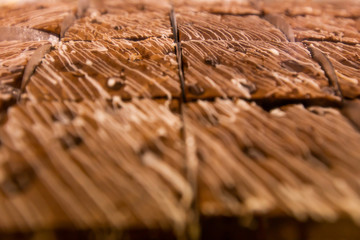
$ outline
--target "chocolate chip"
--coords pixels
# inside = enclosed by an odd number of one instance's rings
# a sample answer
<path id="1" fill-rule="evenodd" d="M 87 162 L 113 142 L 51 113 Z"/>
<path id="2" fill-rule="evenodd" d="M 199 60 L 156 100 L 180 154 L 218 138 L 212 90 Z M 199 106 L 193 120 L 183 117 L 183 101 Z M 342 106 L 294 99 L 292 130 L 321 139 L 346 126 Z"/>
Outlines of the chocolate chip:
<path id="1" fill-rule="evenodd" d="M 11 195 L 18 194 L 24 192 L 31 184 L 35 178 L 35 173 L 33 169 L 29 166 L 23 163 L 14 160 L 3 165 L 3 168 L 5 171 L 6 176 L 0 184 L 0 187 L 4 194 L 8 196 Z"/>
<path id="2" fill-rule="evenodd" d="M 116 26 L 112 28 L 115 30 L 121 30 L 123 28 L 120 26 Z"/>
<path id="3" fill-rule="evenodd" d="M 70 110 L 68 109 L 65 110 L 61 112 L 58 112 L 52 115 L 51 117 L 54 122 L 61 121 L 69 121 L 73 120 L 76 116 L 76 114 Z"/>
<path id="4" fill-rule="evenodd" d="M 246 146 L 243 148 L 243 152 L 251 158 L 251 159 L 256 160 L 262 160 L 266 159 L 266 154 L 261 150 L 255 147 L 250 146 Z"/>
<path id="5" fill-rule="evenodd" d="M 125 76 L 124 74 L 120 74 L 120 78 L 118 77 L 112 77 L 107 80 L 107 84 L 106 84 L 109 89 L 115 90 L 119 90 L 123 87 L 125 86 Z"/>
<path id="6" fill-rule="evenodd" d="M 200 162 L 204 162 L 205 160 L 205 159 L 202 152 L 198 149 L 197 148 L 196 153 L 197 158 Z"/>
<path id="7" fill-rule="evenodd" d="M 61 144 L 64 149 L 67 149 L 80 145 L 83 141 L 81 137 L 76 135 L 71 134 L 67 134 L 59 139 Z"/>
<path id="8" fill-rule="evenodd" d="M 209 56 L 206 56 L 204 60 L 207 65 L 215 66 L 220 63 L 218 61 L 218 60 L 213 58 Z"/>
<path id="9" fill-rule="evenodd" d="M 205 92 L 203 88 L 197 84 L 190 84 L 192 85 L 187 85 L 187 90 L 190 94 L 198 96 L 203 94 Z"/>
<path id="10" fill-rule="evenodd" d="M 101 22 L 96 19 L 92 19 L 91 22 L 91 23 L 98 24 L 102 24 L 102 22 Z"/>
<path id="11" fill-rule="evenodd" d="M 154 140 L 156 141 L 149 141 L 143 144 L 144 145 L 140 148 L 139 153 L 140 156 L 144 156 L 145 154 L 150 152 L 160 157 L 164 156 L 162 151 L 155 142 L 159 140 Z"/>
<path id="12" fill-rule="evenodd" d="M 332 164 L 325 156 L 320 153 L 320 154 L 314 151 L 311 151 L 309 155 L 305 158 L 309 161 L 315 165 L 323 165 L 321 166 L 328 168 L 326 169 L 330 169 L 332 168 Z"/>

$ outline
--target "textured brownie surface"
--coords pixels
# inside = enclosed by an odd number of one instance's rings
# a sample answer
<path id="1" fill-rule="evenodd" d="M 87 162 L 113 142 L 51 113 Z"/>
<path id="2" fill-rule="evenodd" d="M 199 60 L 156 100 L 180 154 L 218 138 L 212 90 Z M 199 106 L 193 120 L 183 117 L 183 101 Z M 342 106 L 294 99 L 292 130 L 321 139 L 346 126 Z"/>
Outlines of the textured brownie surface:
<path id="1" fill-rule="evenodd" d="M 125 12 L 113 14 L 109 13 L 101 15 L 102 14 L 96 14 L 80 19 L 71 27 L 70 27 L 65 36 L 64 41 L 75 40 L 100 40 L 123 39 L 132 39 L 134 40 L 152 37 L 171 37 L 172 33 L 170 24 L 169 13 L 164 11 L 154 12 L 144 12 L 140 11 L 134 12 Z"/>
<path id="2" fill-rule="evenodd" d="M 184 146 L 180 141 L 180 129 L 182 125 L 179 115 L 170 111 L 166 104 L 162 104 L 152 100 L 134 100 L 130 103 L 114 102 L 111 107 L 98 102 L 85 101 L 81 103 L 44 102 L 40 104 L 28 102 L 17 106 L 9 110 L 7 123 L 1 127 L 0 163 L 1 161 L 0 208 L 2 213 L 0 216 L 1 230 L 18 230 L 51 229 L 65 227 L 92 228 L 104 226 L 117 228 L 134 227 L 183 229 L 186 218 L 186 212 L 192 198 L 191 189 L 182 172 L 184 165 Z M 13 142 L 17 142 L 14 149 Z"/>
<path id="3" fill-rule="evenodd" d="M 48 32 L 59 35 L 61 30 L 61 24 L 65 17 L 76 10 L 76 1 L 59 1 L 55 2 L 37 1 L 39 2 L 24 4 L 26 5 L 5 6 L 1 6 L 0 17 L 0 26 L 9 26 L 26 27 L 40 30 Z"/>
<path id="4" fill-rule="evenodd" d="M 138 12 L 140 11 L 144 13 L 149 12 L 168 12 L 170 11 L 172 7 L 173 1 L 167 0 L 160 1 L 148 0 L 124 0 L 120 1 L 116 0 L 110 0 L 102 1 L 98 0 L 97 2 L 102 4 L 100 4 L 101 7 L 106 9 L 106 12 L 111 13 L 118 13 L 122 14 L 127 13 L 133 13 Z"/>
<path id="5" fill-rule="evenodd" d="M 301 44 L 293 43 L 269 43 L 258 41 L 192 41 L 183 43 L 183 51 L 186 91 L 188 98 L 201 98 L 222 96 L 223 97 L 240 97 L 249 99 L 272 98 L 335 98 L 328 87 L 328 82 L 324 74 L 319 65 L 310 58 L 310 54 Z"/>
<path id="6" fill-rule="evenodd" d="M 286 1 L 276 0 L 270 1 L 264 1 L 261 7 L 267 13 L 283 13 L 290 16 L 294 16 L 309 15 L 316 16 L 329 15 L 334 17 L 355 18 L 360 17 L 360 5 L 359 1 L 355 0 L 330 1 L 326 0 L 309 1 L 293 0 Z"/>
<path id="7" fill-rule="evenodd" d="M 289 214 L 301 219 L 311 216 L 316 219 L 331 220 L 345 214 L 357 219 L 359 199 L 351 197 L 352 193 L 357 192 L 359 187 L 357 177 L 360 169 L 357 163 L 360 152 L 360 135 L 339 111 L 331 108 L 311 107 L 307 109 L 300 105 L 290 106 L 274 109 L 269 114 L 254 104 L 249 104 L 242 100 L 231 101 L 218 99 L 214 102 L 202 101 L 187 104 L 185 110 L 186 135 L 190 138 L 188 149 L 189 158 L 198 161 L 199 181 L 199 203 L 201 212 L 206 215 L 231 214 L 242 215 L 267 212 L 269 215 L 281 212 Z"/>
<path id="8" fill-rule="evenodd" d="M 200 0 L 196 1 L 188 0 L 174 0 L 173 3 L 174 8 L 179 12 L 187 12 L 191 11 L 196 12 L 207 12 L 216 14 L 243 15 L 260 15 L 261 13 L 260 5 L 254 2 L 250 1 L 243 1 L 229 0 L 225 1 L 219 0 Z"/>
<path id="9" fill-rule="evenodd" d="M 11 239 L 27 235 L 31 239 L 197 239 L 308 239 L 359 239 L 360 229 L 354 225 L 360 222 L 360 139 L 359 4 L 349 0 L 315 1 L 224 1 L 90 0 L 54 1 L 2 6 L 0 14 L 0 238 Z M 338 91 L 337 81 L 342 91 Z"/>
<path id="10" fill-rule="evenodd" d="M 285 17 L 285 21 L 288 22 L 294 31 L 295 37 L 297 41 L 310 40 L 325 41 L 340 42 L 352 44 L 356 44 L 360 43 L 360 35 L 359 30 L 357 24 L 355 20 L 350 18 L 335 18 L 331 16 L 326 15 L 322 16 L 315 16 L 305 15 L 307 16 Z"/>
<path id="11" fill-rule="evenodd" d="M 257 40 L 270 41 L 287 41 L 285 36 L 271 24 L 257 16 L 240 16 L 218 15 L 201 12 L 202 13 L 188 12 L 180 12 L 177 16 L 177 19 L 180 39 L 181 41 L 196 40 L 214 40 L 243 41 L 253 41 Z"/>
<path id="12" fill-rule="evenodd" d="M 180 89 L 177 71 L 178 68 L 172 40 L 167 38 L 151 38 L 146 40 L 138 41 L 121 40 L 88 42 L 76 41 L 65 42 L 57 45 L 55 50 L 48 54 L 39 66 L 30 81 L 27 87 L 27 92 L 30 98 L 41 100 L 56 100 L 109 99 L 113 96 L 119 96 L 124 99 L 128 99 L 134 97 L 163 97 L 170 98 L 180 96 Z"/>

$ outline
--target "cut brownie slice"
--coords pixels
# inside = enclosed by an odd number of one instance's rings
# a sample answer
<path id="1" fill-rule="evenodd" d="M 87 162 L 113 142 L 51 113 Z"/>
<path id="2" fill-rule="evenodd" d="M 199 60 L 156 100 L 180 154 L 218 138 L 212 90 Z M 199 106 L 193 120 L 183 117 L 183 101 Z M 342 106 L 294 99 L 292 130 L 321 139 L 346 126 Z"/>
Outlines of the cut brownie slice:
<path id="1" fill-rule="evenodd" d="M 250 99 L 262 99 L 266 98 L 287 99 L 313 99 L 320 98 L 337 99 L 332 93 L 327 80 L 319 65 L 311 59 L 309 52 L 300 43 L 270 43 L 259 41 L 252 41 L 248 42 L 242 41 L 191 41 L 182 43 L 183 53 L 186 90 L 187 99 L 218 97 L 238 97 Z"/>
<path id="2" fill-rule="evenodd" d="M 152 37 L 172 37 L 172 33 L 169 16 L 169 12 L 160 11 L 158 12 L 143 12 L 139 11 L 130 13 L 125 11 L 122 13 L 113 14 L 109 13 L 101 15 L 99 14 L 92 14 L 89 16 L 77 20 L 73 26 L 69 28 L 63 40 L 65 41 L 74 40 L 100 40 L 123 39 L 139 40 Z"/>
<path id="3" fill-rule="evenodd" d="M 266 41 L 275 41 L 279 42 L 283 41 L 287 41 L 285 36 L 277 29 L 273 25 L 257 16 L 241 16 L 221 15 L 217 15 L 206 13 L 200 13 L 190 12 L 188 13 L 182 12 L 177 14 L 177 18 L 180 41 L 197 40 L 223 40 L 236 41 L 240 40 L 247 41 L 261 40 Z"/>
<path id="4" fill-rule="evenodd" d="M 342 92 L 343 96 L 349 98 L 354 98 L 360 95 L 360 46 L 356 45 L 352 46 L 345 44 L 340 43 L 324 42 L 305 41 L 304 43 L 308 45 L 312 45 L 316 47 L 326 54 L 331 62 L 335 70 Z"/>
<path id="5" fill-rule="evenodd" d="M 31 57 L 35 50 L 41 46 L 48 43 L 47 41 L 32 41 L 28 42 L 12 41 L 0 41 L 0 85 L 7 85 L 13 87 L 20 88 L 24 69 L 28 61 Z"/>
<path id="6" fill-rule="evenodd" d="M 207 216 L 244 216 L 251 215 L 282 216 L 286 215 L 302 219 L 310 217 L 316 220 L 332 221 L 345 214 L 352 217 L 356 220 L 360 220 L 360 212 L 358 206 L 360 202 L 360 184 L 357 178 L 360 172 L 358 163 L 360 152 L 360 134 L 336 109 L 316 107 L 305 109 L 302 105 L 288 106 L 266 112 L 254 104 L 249 104 L 242 100 L 234 101 L 217 99 L 215 102 L 201 101 L 194 103 L 187 103 L 184 112 L 188 152 L 188 158 L 198 163 L 199 181 L 199 204 L 201 213 Z"/>
<path id="7" fill-rule="evenodd" d="M 58 1 L 54 3 L 50 3 L 45 1 L 36 1 L 34 2 L 20 5 L 16 5 L 2 6 L 0 12 L 0 26 L 7 26 L 26 27 L 40 30 L 48 32 L 59 35 L 61 31 L 61 24 L 64 19 L 70 13 L 75 11 L 77 5 L 76 1 Z"/>
<path id="8" fill-rule="evenodd" d="M 167 106 L 148 99 L 143 100 L 133 99 L 130 104 L 115 100 L 111 107 L 100 102 L 84 101 L 80 103 L 59 102 L 25 103 L 11 108 L 8 113 L 8 120 L 0 128 L 2 146 L 0 146 L 0 206 L 0 221 L 2 230 L 38 231 L 40 229 L 54 229 L 74 227 L 84 229 L 112 228 L 122 230 L 133 228 L 166 229 L 182 232 L 187 220 L 186 213 L 193 198 L 193 194 L 184 174 L 184 146 L 181 142 L 180 131 L 182 125 L 179 115 L 170 111 Z"/>
<path id="9" fill-rule="evenodd" d="M 348 43 L 351 44 L 356 44 L 360 43 L 360 34 L 358 30 L 357 24 L 355 20 L 350 18 L 337 18 L 330 16 L 326 15 L 322 16 L 312 16 L 306 15 L 308 16 L 284 17 L 286 22 L 288 22 L 293 29 L 295 37 L 297 41 L 308 40 L 328 41 Z"/>
<path id="10" fill-rule="evenodd" d="M 210 0 L 212 1 L 204 0 L 199 0 L 195 1 L 187 0 L 176 0 L 172 2 L 175 10 L 181 12 L 190 12 L 188 11 L 197 12 L 207 12 L 217 14 L 241 15 L 260 15 L 261 13 L 260 8 L 260 4 L 257 4 L 253 1 L 243 1 L 229 0 L 225 1 L 219 0 Z"/>
<path id="11" fill-rule="evenodd" d="M 99 0 L 96 1 L 102 3 L 102 7 L 106 9 L 106 12 L 114 14 L 135 13 L 140 11 L 144 13 L 149 12 L 165 12 L 169 13 L 171 9 L 173 1 L 167 0 L 158 1 L 156 0 L 120 0 L 122 1 L 114 0 L 107 0 L 105 1 Z"/>
<path id="12" fill-rule="evenodd" d="M 57 49 L 46 55 L 27 85 L 27 92 L 30 98 L 41 100 L 49 99 L 68 100 L 95 99 L 100 98 L 105 99 L 109 99 L 115 96 L 119 96 L 123 99 L 129 99 L 133 97 L 163 97 L 167 98 L 178 97 L 180 94 L 180 86 L 178 76 L 178 66 L 174 51 L 173 40 L 166 38 L 151 38 L 143 41 L 113 40 L 112 42 L 103 41 L 89 42 L 76 41 L 63 42 L 56 46 Z"/>
<path id="13" fill-rule="evenodd" d="M 281 13 L 285 14 L 289 16 L 302 16 L 306 15 L 321 16 L 328 15 L 336 17 L 340 17 L 353 18 L 360 17 L 360 6 L 359 1 L 355 0 L 335 0 L 329 1 L 325 0 L 311 1 L 303 1 L 299 0 L 283 1 L 274 0 L 270 1 L 264 1 L 263 5 L 262 7 L 265 13 Z"/>

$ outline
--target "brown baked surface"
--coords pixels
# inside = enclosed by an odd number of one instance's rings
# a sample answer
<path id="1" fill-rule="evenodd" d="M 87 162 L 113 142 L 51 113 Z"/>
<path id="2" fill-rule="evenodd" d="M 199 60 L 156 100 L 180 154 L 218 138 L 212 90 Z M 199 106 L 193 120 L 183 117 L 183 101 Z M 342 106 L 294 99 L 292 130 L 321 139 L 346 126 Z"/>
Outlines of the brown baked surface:
<path id="1" fill-rule="evenodd" d="M 328 83 L 323 72 L 318 64 L 311 59 L 308 52 L 301 44 L 295 43 L 283 43 L 255 41 L 191 41 L 183 43 L 184 70 L 185 74 L 186 93 L 189 99 L 212 97 L 240 97 L 246 99 L 261 99 L 272 98 L 281 99 L 322 98 L 335 99 L 332 93 L 328 91 Z M 201 91 L 195 91 L 195 88 L 202 89 Z"/>
<path id="2" fill-rule="evenodd" d="M 27 88 L 27 92 L 30 98 L 45 100 L 69 100 L 76 101 L 84 99 L 110 99 L 114 96 L 119 96 L 123 99 L 130 99 L 134 97 L 162 97 L 167 98 L 178 97 L 180 94 L 180 89 L 177 71 L 177 63 L 172 39 L 166 38 L 147 38 L 149 39 L 138 41 L 125 40 L 99 41 L 94 42 L 78 41 L 62 42 L 48 55 L 38 67 L 36 73 L 33 74 Z"/>
<path id="3" fill-rule="evenodd" d="M 359 30 L 360 6 L 357 1 L 214 1 L 96 0 L 60 0 L 1 5 L 0 11 L 0 239 L 256 239 L 260 240 L 317 239 L 345 239 L 356 240 L 360 238 L 360 166 L 360 63 Z"/>
<path id="4" fill-rule="evenodd" d="M 131 40 L 144 39 L 151 37 L 171 37 L 172 35 L 169 16 L 168 12 L 163 11 L 155 12 L 149 12 L 139 11 L 130 13 L 123 10 L 123 12 L 109 13 L 102 15 L 88 16 L 78 20 L 67 32 L 64 38 L 64 41 L 75 40 L 106 40 L 110 41 L 112 39 L 127 39 Z"/>
<path id="5" fill-rule="evenodd" d="M 0 19 L 0 26 L 10 26 L 25 27 L 44 31 L 59 35 L 61 30 L 60 26 L 65 17 L 69 14 L 75 11 L 77 5 L 76 1 L 64 0 L 60 0 L 54 3 L 43 1 L 37 1 L 21 5 L 9 6 L 1 6 Z"/>
<path id="6" fill-rule="evenodd" d="M 266 41 L 286 41 L 286 37 L 276 28 L 265 20 L 255 15 L 249 16 L 216 15 L 202 12 L 198 13 L 194 12 L 181 12 L 177 14 L 177 18 L 180 41 L 199 40 L 216 40 L 239 41 L 255 41 L 259 40 Z"/>

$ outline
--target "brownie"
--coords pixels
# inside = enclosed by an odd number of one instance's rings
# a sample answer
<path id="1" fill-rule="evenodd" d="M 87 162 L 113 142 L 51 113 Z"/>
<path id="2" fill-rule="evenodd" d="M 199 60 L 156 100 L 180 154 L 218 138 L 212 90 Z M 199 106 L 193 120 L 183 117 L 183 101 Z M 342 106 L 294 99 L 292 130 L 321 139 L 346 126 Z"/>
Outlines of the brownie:
<path id="1" fill-rule="evenodd" d="M 67 31 L 63 40 L 65 41 L 74 40 L 106 40 L 110 41 L 113 39 L 120 39 L 139 40 L 154 37 L 172 37 L 172 31 L 169 16 L 169 12 L 162 11 L 156 12 L 152 12 L 148 11 L 144 12 L 140 11 L 132 12 L 125 12 L 113 14 L 111 13 L 102 14 L 96 13 L 78 20 Z"/>
<path id="2" fill-rule="evenodd" d="M 351 44 L 356 44 L 360 43 L 360 34 L 357 28 L 355 20 L 350 18 L 337 18 L 330 16 L 326 15 L 320 16 L 315 16 L 305 15 L 307 16 L 284 17 L 286 22 L 293 28 L 294 33 L 296 41 L 311 40 L 322 41 L 341 42 Z"/>
<path id="3" fill-rule="evenodd" d="M 1 7 L 0 14 L 0 26 L 8 26 L 25 27 L 39 30 L 47 32 L 54 34 L 59 35 L 61 31 L 61 24 L 65 17 L 70 13 L 75 12 L 77 4 L 76 1 L 59 1 L 55 2 L 47 1 L 37 1 L 29 3 L 16 5 L 6 5 Z"/>
<path id="4" fill-rule="evenodd" d="M 47 54 L 32 76 L 26 89 L 28 95 L 31 99 L 44 100 L 69 100 L 76 101 L 86 99 L 110 99 L 114 96 L 119 96 L 123 99 L 129 99 L 133 97 L 158 97 L 171 98 L 180 96 L 180 85 L 178 77 L 178 66 L 174 50 L 173 40 L 166 38 L 151 38 L 141 41 L 120 40 L 87 42 L 85 41 L 78 41 L 62 42 L 57 45 L 56 49 Z"/>
<path id="5" fill-rule="evenodd" d="M 1 137 L 0 156 L 0 211 L 1 230 L 35 231 L 42 229 L 61 229 L 73 227 L 84 229 L 109 228 L 120 229 L 145 228 L 171 229 L 175 231 L 184 231 L 186 216 L 193 194 L 184 174 L 184 146 L 181 142 L 180 132 L 182 125 L 179 115 L 168 108 L 169 102 L 163 104 L 148 99 L 142 100 L 134 99 L 130 102 L 123 102 L 119 99 L 113 101 L 110 106 L 101 102 L 84 101 L 80 103 L 61 102 L 23 103 L 11 108 L 8 112 L 8 119 L 0 128 Z"/>
<path id="6" fill-rule="evenodd" d="M 109 0 L 105 1 L 97 0 L 97 2 L 99 2 L 103 5 L 100 7 L 105 8 L 105 9 L 107 13 L 115 14 L 119 14 L 136 13 L 140 12 L 144 13 L 149 12 L 165 12 L 169 13 L 171 8 L 172 8 L 172 2 L 174 1 L 166 0 L 159 1 L 155 0 L 124 0 L 120 1 L 116 0 Z"/>
<path id="7" fill-rule="evenodd" d="M 321 98 L 331 100 L 339 100 L 333 93 L 325 76 L 319 65 L 311 59 L 309 52 L 299 43 L 251 41 L 191 41 L 182 43 L 182 51 L 184 64 L 185 82 L 185 90 L 187 99 L 209 98 L 216 97 L 239 97 L 247 99 L 264 99 L 268 98 L 279 99 L 312 99 Z"/>
<path id="8" fill-rule="evenodd" d="M 352 194 L 358 194 L 360 185 L 356 179 L 360 171 L 358 163 L 360 152 L 360 134 L 337 109 L 317 107 L 305 108 L 301 105 L 290 105 L 267 112 L 253 103 L 248 103 L 242 100 L 223 100 L 217 99 L 213 102 L 201 101 L 187 103 L 184 112 L 186 128 L 186 136 L 192 140 L 187 141 L 188 157 L 198 164 L 199 183 L 198 204 L 201 213 L 206 216 L 239 216 L 243 217 L 257 215 L 272 217 L 285 215 L 304 220 L 308 217 L 318 220 L 334 221 L 337 217 L 346 215 L 358 220 L 359 212 L 355 206 L 359 203 L 359 198 L 354 198 Z"/>
<path id="9" fill-rule="evenodd" d="M 181 12 L 176 15 L 178 26 L 180 41 L 199 40 L 217 40 L 240 41 L 257 41 L 255 40 L 270 41 L 283 42 L 287 41 L 285 36 L 271 24 L 258 16 L 242 16 L 220 15 L 211 14 L 203 12 L 198 13 L 194 12 Z"/>
<path id="10" fill-rule="evenodd" d="M 355 0 L 329 1 L 325 0 L 315 1 L 301 1 L 297 0 L 283 1 L 274 0 L 270 1 L 264 1 L 262 8 L 265 13 L 280 13 L 285 14 L 289 16 L 302 16 L 307 15 L 318 16 L 322 16 L 327 15 L 335 17 L 354 18 L 360 17 L 360 6 L 359 2 Z"/>
<path id="11" fill-rule="evenodd" d="M 225 1 L 219 0 L 210 0 L 212 1 L 204 0 L 193 1 L 189 0 L 173 0 L 174 9 L 179 12 L 207 12 L 217 14 L 240 15 L 261 15 L 261 4 L 254 1 L 243 1 L 229 0 Z"/>

